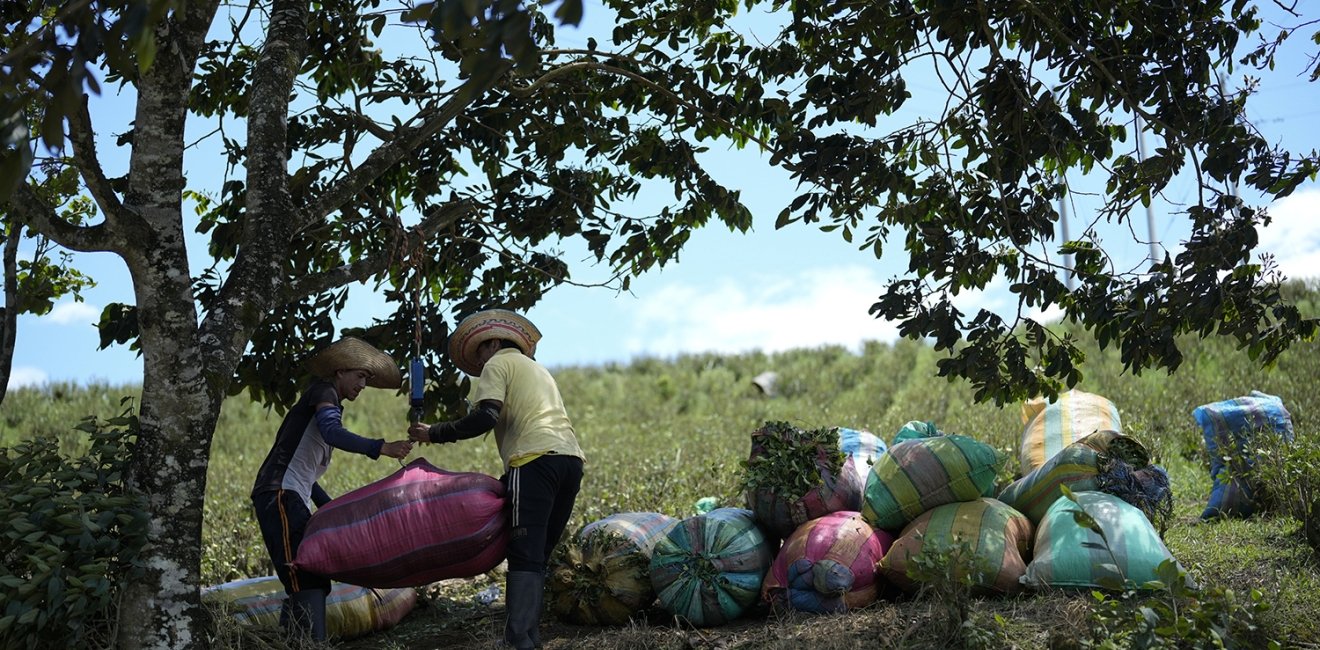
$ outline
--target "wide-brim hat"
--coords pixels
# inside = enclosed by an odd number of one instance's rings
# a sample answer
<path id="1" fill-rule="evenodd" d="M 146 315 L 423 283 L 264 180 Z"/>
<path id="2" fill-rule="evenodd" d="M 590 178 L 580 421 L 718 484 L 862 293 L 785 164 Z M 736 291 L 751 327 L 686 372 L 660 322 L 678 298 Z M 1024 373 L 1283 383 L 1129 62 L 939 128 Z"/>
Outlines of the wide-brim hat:
<path id="1" fill-rule="evenodd" d="M 344 337 L 319 352 L 308 361 L 306 365 L 313 374 L 323 378 L 333 378 L 338 370 L 363 369 L 371 374 L 367 382 L 368 386 L 386 389 L 398 389 L 402 384 L 402 374 L 393 359 L 370 344 L 360 339 L 352 337 Z"/>
<path id="2" fill-rule="evenodd" d="M 477 361 L 476 352 L 481 343 L 494 339 L 504 339 L 514 342 L 528 358 L 534 358 L 537 343 L 541 337 L 541 333 L 528 319 L 517 313 L 503 309 L 491 309 L 472 314 L 461 321 L 449 339 L 448 353 L 460 370 L 472 376 L 480 376 L 481 368 Z"/>

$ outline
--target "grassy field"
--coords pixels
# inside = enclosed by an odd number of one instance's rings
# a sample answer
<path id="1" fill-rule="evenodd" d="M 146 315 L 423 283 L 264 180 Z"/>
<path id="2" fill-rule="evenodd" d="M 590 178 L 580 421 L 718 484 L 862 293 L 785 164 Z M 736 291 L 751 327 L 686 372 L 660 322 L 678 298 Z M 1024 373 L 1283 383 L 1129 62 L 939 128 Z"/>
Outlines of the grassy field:
<path id="1" fill-rule="evenodd" d="M 943 431 L 970 435 L 1015 455 L 1022 424 L 1018 405 L 973 404 L 968 386 L 935 377 L 936 352 L 906 340 L 893 345 L 873 343 L 859 353 L 833 347 L 770 354 L 698 355 L 593 368 L 558 368 L 554 370 L 589 462 L 571 529 L 617 512 L 656 511 L 679 517 L 692 515 L 696 500 L 711 495 L 723 505 L 743 506 L 738 486 L 751 432 L 768 420 L 784 420 L 805 428 L 840 426 L 869 430 L 887 439 L 908 420 L 934 421 Z M 1175 495 L 1175 517 L 1165 543 L 1201 586 L 1231 589 L 1240 601 L 1256 588 L 1269 604 L 1251 638 L 1276 640 L 1286 647 L 1320 647 L 1320 565 L 1291 517 L 1273 516 L 1205 525 L 1196 523 L 1211 486 L 1192 409 L 1199 405 L 1259 390 L 1283 397 L 1300 436 L 1313 436 L 1320 410 L 1314 382 L 1320 377 L 1320 350 L 1315 342 L 1300 343 L 1270 369 L 1260 369 L 1225 340 L 1186 340 L 1186 361 L 1176 374 L 1124 375 L 1116 351 L 1088 350 L 1085 380 L 1077 388 L 1106 396 L 1118 404 L 1126 431 L 1144 442 L 1169 471 Z M 932 636 L 943 602 L 900 598 L 841 616 L 780 618 L 759 610 L 726 627 L 696 630 L 678 625 L 658 611 L 626 628 L 585 628 L 546 621 L 546 648 L 937 647 L 947 642 Z M 206 502 L 203 577 L 208 584 L 272 573 L 247 498 L 255 471 L 268 449 L 280 417 L 240 397 L 226 401 L 215 436 Z M 395 629 L 343 645 L 352 648 L 463 647 L 496 639 L 501 613 L 473 602 L 473 593 L 501 577 L 490 575 L 422 589 L 422 605 Z M 971 624 L 988 631 L 994 647 L 1072 647 L 1089 627 L 1090 594 L 1052 593 L 973 601 Z M 121 412 L 120 397 L 133 394 L 133 388 L 49 386 L 12 391 L 0 408 L 0 446 L 35 435 L 57 434 L 65 451 L 76 452 L 81 441 L 70 426 L 84 415 L 110 416 Z M 404 396 L 369 390 L 346 408 L 346 426 L 360 434 L 403 438 L 408 407 Z M 500 465 L 493 441 L 484 438 L 455 445 L 423 446 L 414 453 L 445 469 L 499 474 Z M 333 496 L 389 474 L 400 465 L 339 453 L 322 484 Z M 779 373 L 778 396 L 762 396 L 750 380 L 766 369 Z M 1314 298 L 1305 299 L 1305 308 L 1314 314 Z"/>

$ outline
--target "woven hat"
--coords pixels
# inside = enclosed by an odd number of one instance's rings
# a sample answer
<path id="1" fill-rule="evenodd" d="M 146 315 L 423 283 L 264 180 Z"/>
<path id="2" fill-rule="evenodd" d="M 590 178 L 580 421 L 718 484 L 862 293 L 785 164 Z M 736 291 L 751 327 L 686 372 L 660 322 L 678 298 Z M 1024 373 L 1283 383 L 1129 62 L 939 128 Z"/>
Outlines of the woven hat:
<path id="1" fill-rule="evenodd" d="M 386 389 L 398 389 L 402 384 L 402 378 L 399 368 L 390 357 L 365 341 L 352 337 L 344 337 L 322 350 L 309 360 L 306 365 L 313 374 L 323 378 L 332 378 L 338 370 L 361 369 L 368 371 L 371 375 L 367 382 L 368 386 Z"/>
<path id="2" fill-rule="evenodd" d="M 541 333 L 528 319 L 512 311 L 501 309 L 491 309 L 472 314 L 461 321 L 449 339 L 448 353 L 460 370 L 472 376 L 480 376 L 481 368 L 477 362 L 476 351 L 481 343 L 494 339 L 503 339 L 512 341 L 530 358 L 534 358 L 537 343 L 541 337 Z"/>

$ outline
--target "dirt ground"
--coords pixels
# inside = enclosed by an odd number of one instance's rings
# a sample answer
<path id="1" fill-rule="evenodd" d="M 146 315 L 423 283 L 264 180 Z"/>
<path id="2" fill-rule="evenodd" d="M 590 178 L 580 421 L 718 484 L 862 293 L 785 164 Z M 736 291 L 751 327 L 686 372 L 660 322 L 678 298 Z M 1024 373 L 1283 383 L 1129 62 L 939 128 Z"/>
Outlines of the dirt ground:
<path id="1" fill-rule="evenodd" d="M 760 606 L 735 621 L 713 628 L 697 628 L 679 621 L 656 606 L 627 626 L 610 627 L 573 625 L 544 616 L 540 632 L 545 650 L 721 650 L 744 649 L 945 648 L 959 644 L 954 638 L 966 633 L 950 626 L 950 610 L 932 601 L 907 598 L 882 601 L 861 610 L 838 615 L 776 614 Z M 345 650 L 379 650 L 383 648 L 434 649 L 496 648 L 502 636 L 504 616 L 503 600 L 484 605 L 471 595 L 488 585 L 479 582 L 445 588 L 450 595 L 433 592 L 418 600 L 418 607 L 393 629 L 339 644 Z M 1083 634 L 1085 606 L 1075 598 L 1053 598 L 1031 597 L 974 600 L 967 625 L 986 631 L 989 647 L 1068 648 Z"/>

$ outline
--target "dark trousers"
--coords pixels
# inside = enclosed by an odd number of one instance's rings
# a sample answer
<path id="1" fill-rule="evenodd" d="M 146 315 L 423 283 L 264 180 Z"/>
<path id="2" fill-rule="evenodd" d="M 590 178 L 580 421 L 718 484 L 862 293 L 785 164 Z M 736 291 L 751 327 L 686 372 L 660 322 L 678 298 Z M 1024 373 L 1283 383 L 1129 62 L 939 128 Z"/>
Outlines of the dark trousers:
<path id="1" fill-rule="evenodd" d="M 328 593 L 331 587 L 331 580 L 327 577 L 304 571 L 297 571 L 290 564 L 295 557 L 311 515 L 305 503 L 299 495 L 285 490 L 280 490 L 253 495 L 253 503 L 264 543 L 275 566 L 276 573 L 289 595 L 302 590 L 323 590 Z"/>
<path id="2" fill-rule="evenodd" d="M 511 532 L 507 555 L 508 571 L 528 571 L 542 573 L 571 516 L 583 475 L 583 460 L 573 456 L 547 454 L 539 457 L 524 465 L 512 468 L 501 480 L 505 483 Z"/>

